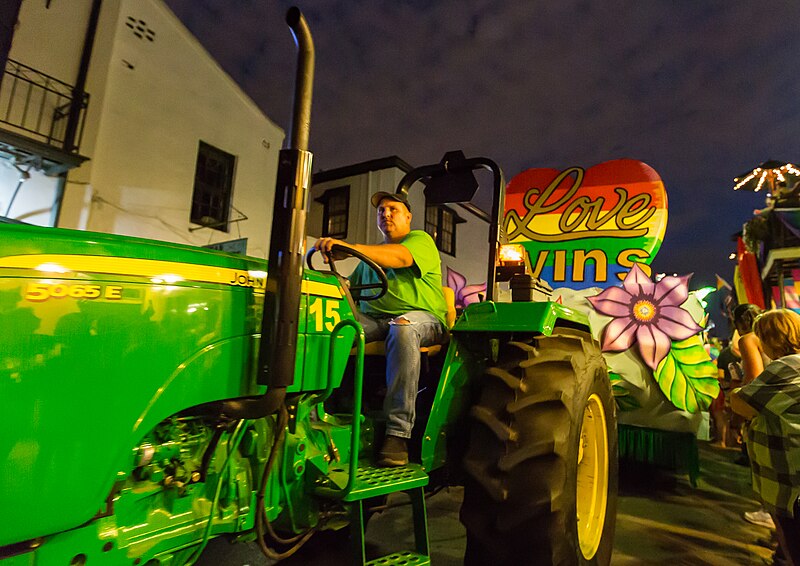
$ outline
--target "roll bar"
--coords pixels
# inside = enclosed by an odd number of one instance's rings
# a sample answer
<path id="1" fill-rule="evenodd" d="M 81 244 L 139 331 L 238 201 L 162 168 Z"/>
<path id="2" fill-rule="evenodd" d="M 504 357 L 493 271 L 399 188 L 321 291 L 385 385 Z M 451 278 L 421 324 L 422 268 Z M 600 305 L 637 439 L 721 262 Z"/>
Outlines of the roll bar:
<path id="1" fill-rule="evenodd" d="M 481 157 L 460 159 L 452 161 L 444 160 L 440 163 L 418 167 L 407 173 L 400 181 L 395 192 L 408 194 L 410 187 L 416 182 L 427 178 L 431 179 L 447 175 L 484 169 L 493 173 L 493 198 L 491 214 L 487 216 L 485 212 L 479 209 L 474 204 L 457 202 L 466 210 L 483 220 L 489 222 L 489 251 L 486 296 L 487 301 L 493 300 L 496 272 L 495 266 L 499 250 L 503 217 L 504 212 L 502 207 L 505 197 L 505 185 L 503 173 L 498 164 L 489 158 Z"/>

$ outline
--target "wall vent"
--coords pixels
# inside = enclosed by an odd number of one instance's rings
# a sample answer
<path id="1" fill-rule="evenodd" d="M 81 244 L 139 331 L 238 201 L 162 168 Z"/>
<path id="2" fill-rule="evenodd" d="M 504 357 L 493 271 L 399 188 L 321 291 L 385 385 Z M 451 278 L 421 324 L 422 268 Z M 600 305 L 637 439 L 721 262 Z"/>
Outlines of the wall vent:
<path id="1" fill-rule="evenodd" d="M 138 39 L 146 40 L 153 42 L 155 38 L 155 31 L 148 27 L 147 23 L 143 20 L 127 16 L 126 25 Z"/>

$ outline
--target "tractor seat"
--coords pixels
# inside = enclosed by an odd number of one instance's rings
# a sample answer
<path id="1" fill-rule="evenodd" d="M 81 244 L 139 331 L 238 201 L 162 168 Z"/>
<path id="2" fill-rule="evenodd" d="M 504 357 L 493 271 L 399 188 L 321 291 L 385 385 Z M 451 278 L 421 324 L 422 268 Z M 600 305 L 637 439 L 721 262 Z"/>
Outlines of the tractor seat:
<path id="1" fill-rule="evenodd" d="M 440 343 L 421 347 L 420 352 L 429 356 L 433 356 L 439 353 L 444 345 L 449 342 L 450 335 L 449 330 L 455 322 L 456 317 L 455 298 L 454 292 L 450 287 L 442 287 L 443 293 L 447 307 L 446 320 L 446 328 Z M 385 356 L 386 352 L 385 347 L 385 341 L 368 342 L 365 346 L 365 356 Z M 355 349 L 350 353 L 355 353 Z"/>

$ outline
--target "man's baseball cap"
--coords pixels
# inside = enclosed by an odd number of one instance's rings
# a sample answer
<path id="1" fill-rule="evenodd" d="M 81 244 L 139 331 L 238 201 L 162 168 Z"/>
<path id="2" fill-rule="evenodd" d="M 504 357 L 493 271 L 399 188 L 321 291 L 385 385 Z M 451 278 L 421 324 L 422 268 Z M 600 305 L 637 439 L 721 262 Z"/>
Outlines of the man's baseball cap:
<path id="1" fill-rule="evenodd" d="M 404 204 L 410 213 L 411 210 L 411 206 L 408 200 L 406 193 L 391 193 L 380 191 L 372 195 L 371 199 L 371 203 L 373 207 L 377 208 L 382 200 L 389 199 Z"/>

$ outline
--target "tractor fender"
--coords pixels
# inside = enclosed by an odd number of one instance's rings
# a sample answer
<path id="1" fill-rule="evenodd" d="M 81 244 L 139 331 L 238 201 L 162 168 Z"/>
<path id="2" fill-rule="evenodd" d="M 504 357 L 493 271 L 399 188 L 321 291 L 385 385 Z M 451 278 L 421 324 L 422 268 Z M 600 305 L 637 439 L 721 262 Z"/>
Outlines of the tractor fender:
<path id="1" fill-rule="evenodd" d="M 129 384 L 136 388 L 147 388 L 148 392 L 137 392 L 137 399 L 143 394 L 150 400 L 145 404 L 120 401 L 109 401 L 106 395 L 85 396 L 83 407 L 73 407 L 74 417 L 68 422 L 61 420 L 45 423 L 51 429 L 62 429 L 42 437 L 54 441 L 44 446 L 40 438 L 36 447 L 17 444 L 8 451 L 8 463 L 2 469 L 14 469 L 13 461 L 16 457 L 24 467 L 27 461 L 28 473 L 5 478 L 0 474 L 0 484 L 16 488 L 8 491 L 5 509 L 9 510 L 0 521 L 0 545 L 44 536 L 74 528 L 88 521 L 107 506 L 107 499 L 115 482 L 132 470 L 134 449 L 159 422 L 185 409 L 207 402 L 246 395 L 254 393 L 252 374 L 255 335 L 232 337 L 206 346 L 181 363 L 165 378 L 156 375 L 142 376 L 138 384 Z M 125 391 L 116 390 L 116 396 L 125 396 Z"/>

